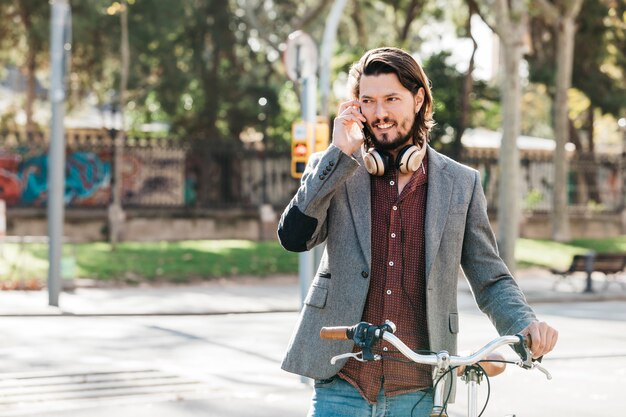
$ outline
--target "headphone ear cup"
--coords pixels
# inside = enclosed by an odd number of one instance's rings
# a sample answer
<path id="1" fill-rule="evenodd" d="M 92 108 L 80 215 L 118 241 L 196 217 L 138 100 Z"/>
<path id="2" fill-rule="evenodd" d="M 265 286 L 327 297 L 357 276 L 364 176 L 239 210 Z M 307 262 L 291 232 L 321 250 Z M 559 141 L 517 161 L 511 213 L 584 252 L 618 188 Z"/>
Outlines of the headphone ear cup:
<path id="1" fill-rule="evenodd" d="M 370 148 L 363 157 L 364 162 L 366 169 L 371 175 L 380 176 L 384 175 L 384 174 L 387 169 L 389 157 L 386 155 L 380 153 L 376 150 L 374 148 Z"/>
<path id="2" fill-rule="evenodd" d="M 396 161 L 396 166 L 397 170 L 404 174 L 414 172 L 418 170 L 421 165 L 426 152 L 426 146 L 423 146 L 421 149 L 414 145 L 409 145 L 401 150 L 398 154 Z"/>

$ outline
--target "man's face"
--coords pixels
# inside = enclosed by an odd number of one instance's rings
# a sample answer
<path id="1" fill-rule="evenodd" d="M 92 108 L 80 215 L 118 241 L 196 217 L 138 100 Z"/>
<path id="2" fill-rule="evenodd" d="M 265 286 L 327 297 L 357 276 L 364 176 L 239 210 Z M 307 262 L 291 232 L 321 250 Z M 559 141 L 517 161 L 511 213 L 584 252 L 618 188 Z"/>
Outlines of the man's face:
<path id="1" fill-rule="evenodd" d="M 420 109 L 424 99 L 424 90 L 420 89 L 415 96 L 401 84 L 396 74 L 391 73 L 370 76 L 362 75 L 359 86 L 360 92 L 359 100 L 361 104 L 361 111 L 367 120 L 367 126 L 374 137 L 372 139 L 377 149 L 389 151 L 397 150 L 411 140 L 411 134 L 416 114 Z"/>

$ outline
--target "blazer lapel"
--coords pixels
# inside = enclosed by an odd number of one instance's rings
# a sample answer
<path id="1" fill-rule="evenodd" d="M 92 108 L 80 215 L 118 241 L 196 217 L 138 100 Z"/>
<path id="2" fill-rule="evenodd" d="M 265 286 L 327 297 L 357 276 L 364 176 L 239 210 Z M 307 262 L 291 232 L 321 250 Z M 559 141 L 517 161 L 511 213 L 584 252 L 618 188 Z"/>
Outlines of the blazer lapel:
<path id="1" fill-rule="evenodd" d="M 364 167 L 361 156 L 354 155 L 361 165 L 353 176 L 347 180 L 345 185 L 347 189 L 348 199 L 354 225 L 358 238 L 359 244 L 368 264 L 371 265 L 371 201 L 370 178 L 369 174 Z"/>
<path id="2" fill-rule="evenodd" d="M 429 276 L 441 241 L 443 232 L 449 209 L 452 194 L 453 184 L 453 178 L 446 170 L 448 162 L 439 154 L 430 147 L 428 149 L 428 187 L 426 207 L 425 232 L 425 268 L 426 282 L 428 283 Z"/>

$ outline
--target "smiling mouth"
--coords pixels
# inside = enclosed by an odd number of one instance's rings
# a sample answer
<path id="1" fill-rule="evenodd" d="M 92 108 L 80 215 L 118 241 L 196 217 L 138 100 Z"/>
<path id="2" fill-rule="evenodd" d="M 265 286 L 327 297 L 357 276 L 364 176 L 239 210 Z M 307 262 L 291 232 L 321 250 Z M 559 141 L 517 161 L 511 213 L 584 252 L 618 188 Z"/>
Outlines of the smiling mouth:
<path id="1" fill-rule="evenodd" d="M 376 128 L 382 130 L 391 128 L 394 124 L 392 123 L 380 123 L 375 126 Z"/>

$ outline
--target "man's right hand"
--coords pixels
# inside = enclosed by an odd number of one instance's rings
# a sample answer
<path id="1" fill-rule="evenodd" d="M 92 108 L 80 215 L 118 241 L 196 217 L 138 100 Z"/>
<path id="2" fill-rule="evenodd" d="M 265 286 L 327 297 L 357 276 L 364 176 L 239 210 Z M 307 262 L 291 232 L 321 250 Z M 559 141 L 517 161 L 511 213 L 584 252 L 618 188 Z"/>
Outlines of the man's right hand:
<path id="1" fill-rule="evenodd" d="M 363 142 L 364 138 L 362 130 L 367 119 L 359 112 L 360 104 L 358 100 L 353 100 L 342 103 L 339 108 L 338 115 L 334 120 L 333 133 L 333 143 L 346 154 L 350 156 L 359 149 Z"/>

